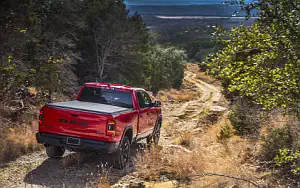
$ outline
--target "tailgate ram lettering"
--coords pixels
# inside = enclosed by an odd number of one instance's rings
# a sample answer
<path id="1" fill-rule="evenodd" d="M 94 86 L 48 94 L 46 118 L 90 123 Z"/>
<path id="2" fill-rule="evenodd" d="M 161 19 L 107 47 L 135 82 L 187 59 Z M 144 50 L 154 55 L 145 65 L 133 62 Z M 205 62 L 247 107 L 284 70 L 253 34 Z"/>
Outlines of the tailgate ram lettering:
<path id="1" fill-rule="evenodd" d="M 75 120 L 71 120 L 69 121 L 65 119 L 60 119 L 60 123 L 64 123 L 72 125 L 73 125 L 88 126 L 88 122 L 79 122 Z"/>

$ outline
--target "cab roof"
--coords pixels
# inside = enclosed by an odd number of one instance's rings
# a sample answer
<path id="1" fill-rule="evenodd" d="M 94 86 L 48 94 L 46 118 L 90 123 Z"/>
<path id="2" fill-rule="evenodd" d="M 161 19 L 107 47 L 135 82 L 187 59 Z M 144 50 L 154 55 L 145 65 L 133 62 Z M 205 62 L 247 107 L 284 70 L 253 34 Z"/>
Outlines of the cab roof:
<path id="1" fill-rule="evenodd" d="M 134 87 L 126 85 L 118 84 L 102 83 L 92 82 L 90 83 L 85 83 L 85 86 L 90 87 L 98 87 L 113 88 L 124 90 L 131 91 L 135 91 L 140 90 L 145 91 L 145 89 L 141 88 Z"/>

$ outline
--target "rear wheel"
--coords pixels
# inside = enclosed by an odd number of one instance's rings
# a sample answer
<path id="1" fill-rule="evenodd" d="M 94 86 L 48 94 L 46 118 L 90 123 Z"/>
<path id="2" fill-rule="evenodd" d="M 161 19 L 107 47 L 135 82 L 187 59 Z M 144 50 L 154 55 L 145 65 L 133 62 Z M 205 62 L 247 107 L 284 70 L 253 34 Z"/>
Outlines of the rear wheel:
<path id="1" fill-rule="evenodd" d="M 130 157 L 130 147 L 131 147 L 129 138 L 126 135 L 123 139 L 118 152 L 115 159 L 115 168 L 122 169 L 126 167 L 129 163 Z"/>
<path id="2" fill-rule="evenodd" d="M 65 151 L 66 150 L 61 147 L 53 146 L 47 146 L 46 149 L 47 156 L 50 158 L 57 158 L 63 156 L 63 155 Z"/>

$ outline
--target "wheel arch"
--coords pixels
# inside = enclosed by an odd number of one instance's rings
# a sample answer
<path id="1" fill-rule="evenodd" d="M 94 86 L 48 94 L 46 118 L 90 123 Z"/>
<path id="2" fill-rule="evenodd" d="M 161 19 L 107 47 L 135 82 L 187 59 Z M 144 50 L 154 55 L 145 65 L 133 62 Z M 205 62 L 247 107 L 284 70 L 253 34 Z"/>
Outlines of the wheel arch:
<path id="1" fill-rule="evenodd" d="M 121 144 L 125 136 L 126 136 L 130 139 L 129 140 L 131 144 L 133 140 L 133 127 L 131 125 L 127 125 L 129 126 L 126 126 L 123 132 L 123 134 L 120 142 Z"/>

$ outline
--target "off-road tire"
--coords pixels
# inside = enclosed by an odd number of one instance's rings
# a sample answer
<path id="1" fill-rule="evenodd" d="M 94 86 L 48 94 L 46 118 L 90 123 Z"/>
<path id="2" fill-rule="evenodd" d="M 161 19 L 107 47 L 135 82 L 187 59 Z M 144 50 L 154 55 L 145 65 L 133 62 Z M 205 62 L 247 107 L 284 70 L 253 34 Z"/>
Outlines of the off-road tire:
<path id="1" fill-rule="evenodd" d="M 47 146 L 46 149 L 47 156 L 50 158 L 57 158 L 63 156 L 63 155 L 65 151 L 66 150 L 61 147 L 53 146 Z"/>
<path id="2" fill-rule="evenodd" d="M 154 131 L 152 135 L 153 141 L 153 142 L 155 146 L 158 145 L 160 137 L 161 131 L 161 121 L 160 119 L 157 123 L 157 124 Z"/>
<path id="3" fill-rule="evenodd" d="M 155 146 L 158 145 L 160 137 L 161 129 L 161 120 L 158 120 L 152 134 L 150 135 L 152 136 L 147 137 L 147 144 L 150 145 L 151 145 L 153 142 Z"/>
<path id="4" fill-rule="evenodd" d="M 124 136 L 124 137 L 121 144 L 118 152 L 116 153 L 115 158 L 115 162 L 114 167 L 118 169 L 124 169 L 125 167 L 129 165 L 130 159 L 130 148 L 131 146 L 129 138 L 126 136 Z"/>

